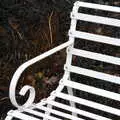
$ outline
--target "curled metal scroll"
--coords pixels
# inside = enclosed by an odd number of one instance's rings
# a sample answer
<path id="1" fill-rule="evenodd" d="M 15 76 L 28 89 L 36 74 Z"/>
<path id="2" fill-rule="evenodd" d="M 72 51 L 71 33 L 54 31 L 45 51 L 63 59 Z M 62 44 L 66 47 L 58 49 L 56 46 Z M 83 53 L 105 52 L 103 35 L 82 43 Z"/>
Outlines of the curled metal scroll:
<path id="1" fill-rule="evenodd" d="M 20 66 L 17 70 L 13 76 L 12 80 L 11 81 L 9 90 L 10 92 L 9 93 L 10 99 L 13 105 L 18 108 L 24 107 L 28 107 L 29 106 L 34 102 L 35 96 L 35 89 L 31 86 L 27 85 L 23 86 L 24 87 L 20 90 L 19 94 L 23 96 L 29 91 L 30 93 L 26 102 L 24 103 L 26 104 L 20 105 L 18 104 L 16 98 L 16 89 L 18 81 L 22 73 L 27 67 L 29 65 L 24 64 Z"/>

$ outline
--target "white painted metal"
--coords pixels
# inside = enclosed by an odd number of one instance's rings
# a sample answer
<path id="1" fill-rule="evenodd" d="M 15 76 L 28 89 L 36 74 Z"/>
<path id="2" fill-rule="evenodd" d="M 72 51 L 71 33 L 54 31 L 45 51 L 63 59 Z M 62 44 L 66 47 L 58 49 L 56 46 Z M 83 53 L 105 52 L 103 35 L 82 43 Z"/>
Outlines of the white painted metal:
<path id="1" fill-rule="evenodd" d="M 64 104 L 62 104 L 58 102 L 47 100 L 49 101 L 45 101 L 46 105 L 48 103 L 59 108 L 63 108 L 62 109 L 74 112 L 80 115 L 81 115 L 97 120 L 111 120 L 111 119 L 100 116 L 89 112 L 78 109 L 74 107 L 69 106 Z M 38 108 L 40 108 L 39 105 Z"/>
<path id="2" fill-rule="evenodd" d="M 88 106 L 92 108 L 93 108 L 103 111 L 114 114 L 120 116 L 120 110 L 115 108 L 111 107 L 101 104 L 88 100 L 80 98 L 66 94 L 62 93 L 56 93 L 56 96 L 63 99 L 67 100 L 71 100 L 75 102 L 83 105 Z"/>
<path id="3" fill-rule="evenodd" d="M 24 86 L 21 91 L 23 91 L 19 93 L 22 95 L 24 95 L 29 89 L 30 91 L 30 95 L 26 103 L 22 106 L 20 106 L 17 102 L 15 97 L 15 93 L 18 81 L 20 76 L 25 69 L 29 66 L 49 56 L 57 52 L 57 51 L 61 51 L 59 50 L 63 49 L 68 46 L 72 44 L 73 42 L 74 41 L 69 41 L 57 47 L 53 48 L 53 49 L 46 52 L 41 55 L 38 56 L 26 62 L 19 67 L 14 74 L 12 79 L 11 82 L 9 92 L 10 90 L 10 99 L 13 105 L 17 107 L 17 108 L 26 107 L 30 106 L 33 102 L 35 97 L 35 93 L 34 95 L 35 91 L 34 88 L 33 88 L 30 86 Z"/>
<path id="4" fill-rule="evenodd" d="M 72 13 L 71 12 L 71 17 L 72 19 L 76 19 L 85 21 L 90 22 L 102 24 L 113 26 L 120 27 L 120 20 L 114 18 L 102 17 L 94 15 L 90 15 L 82 13 L 74 13 L 76 14 Z"/>
<path id="5" fill-rule="evenodd" d="M 4 119 L 7 120 L 12 120 L 13 117 L 12 116 L 8 116 Z"/>
<path id="6" fill-rule="evenodd" d="M 69 36 L 83 39 L 90 41 L 98 42 L 103 43 L 109 44 L 117 46 L 120 46 L 120 39 L 110 37 L 101 35 L 94 34 L 80 31 L 70 31 L 69 34 Z"/>
<path id="7" fill-rule="evenodd" d="M 103 5 L 91 3 L 83 2 L 78 1 L 74 3 L 76 4 L 75 5 L 79 7 L 82 7 L 95 9 L 107 11 L 116 12 L 120 13 L 120 8 L 119 7 L 111 6 Z"/>
<path id="8" fill-rule="evenodd" d="M 96 60 L 113 64 L 118 65 L 120 65 L 120 58 L 93 52 L 83 50 L 79 50 L 75 48 L 74 47 L 74 42 L 75 38 L 80 38 L 91 41 L 109 44 L 116 46 L 120 46 L 120 39 L 100 35 L 79 31 L 76 30 L 77 20 L 82 20 L 87 21 L 109 25 L 120 27 L 120 20 L 115 19 L 111 18 L 98 16 L 79 13 L 78 12 L 79 7 L 83 7 L 102 10 L 108 11 L 119 12 L 120 14 L 120 8 L 111 6 L 101 5 L 90 3 L 81 2 L 77 1 L 78 2 L 75 2 L 71 16 L 71 24 L 69 34 L 69 41 L 42 54 L 26 62 L 19 67 L 13 76 L 10 86 L 10 99 L 13 105 L 19 109 L 17 110 L 13 110 L 8 112 L 8 115 L 5 120 L 12 120 L 12 118 L 18 118 L 22 120 L 39 120 L 41 119 L 34 116 L 42 117 L 42 120 L 62 120 L 62 118 L 57 116 L 61 116 L 67 119 L 74 120 L 82 120 L 84 119 L 77 116 L 80 115 L 96 120 L 111 120 L 111 119 L 101 115 L 96 114 L 91 111 L 87 111 L 83 110 L 77 108 L 76 103 L 93 108 L 94 109 L 109 113 L 115 115 L 120 116 L 120 109 L 115 108 L 85 99 L 78 97 L 74 95 L 73 88 L 78 90 L 81 91 L 87 92 L 95 95 L 116 100 L 117 102 L 120 101 L 120 95 L 117 93 L 98 88 L 92 86 L 79 83 L 80 82 L 71 81 L 72 79 L 70 75 L 71 72 L 95 78 L 102 80 L 106 83 L 106 82 L 118 84 L 120 85 L 120 77 L 100 72 L 71 65 L 72 63 L 72 56 L 75 55 L 87 58 Z M 15 96 L 15 92 L 19 78 L 22 73 L 26 68 L 35 63 L 53 54 L 62 49 L 66 48 L 67 46 L 67 52 L 66 63 L 64 68 L 65 72 L 62 79 L 60 81 L 59 85 L 55 91 L 53 91 L 49 97 L 36 104 L 33 104 L 35 96 L 35 92 L 34 88 L 28 85 L 24 86 L 20 91 L 20 95 L 25 95 L 27 91 L 31 91 L 27 101 L 24 105 L 19 105 L 16 100 Z M 65 100 L 68 100 L 70 104 L 68 105 L 62 103 L 54 100 L 56 97 L 61 98 Z M 56 109 L 53 108 L 56 107 L 69 111 L 73 114 L 70 114 L 64 111 L 60 111 Z M 63 93 L 62 91 L 64 87 L 68 87 L 67 88 L 68 93 Z M 45 112 L 36 111 L 35 109 L 43 110 Z M 52 114 L 50 113 L 52 113 L 56 116 L 52 116 Z"/>
<path id="9" fill-rule="evenodd" d="M 66 86 L 70 86 L 69 87 L 77 89 L 83 91 L 94 94 L 97 94 L 95 95 L 106 97 L 111 99 L 120 101 L 120 95 L 118 93 L 110 92 L 106 90 L 100 89 L 95 87 L 89 86 L 91 85 L 86 85 L 79 83 L 78 83 L 68 80 L 67 80 L 62 83 Z"/>
<path id="10" fill-rule="evenodd" d="M 45 116 L 44 114 L 43 120 L 48 120 L 46 116 L 50 115 L 50 111 L 45 111 Z M 51 104 L 47 104 L 47 108 L 51 109 L 50 108 L 52 109 L 53 106 Z"/>
<path id="11" fill-rule="evenodd" d="M 56 92 L 58 92 L 62 91 L 62 90 L 64 87 L 64 85 L 59 85 L 56 90 Z M 54 100 L 56 97 L 53 95 L 50 96 L 46 99 L 52 100 Z M 46 111 L 45 114 L 45 116 L 43 120 L 47 120 L 46 115 L 50 115 L 50 112 Z M 47 104 L 48 109 L 49 108 L 52 108 L 52 105 L 51 104 Z M 42 103 L 45 101 L 45 99 L 43 99 L 42 102 L 40 102 L 39 106 L 40 105 L 43 105 L 41 103 Z M 69 77 L 67 75 L 63 75 L 65 76 L 63 78 Z M 62 80 L 63 79 L 59 80 L 62 81 Z M 54 92 L 54 91 L 53 90 L 53 92 Z"/>
<path id="12" fill-rule="evenodd" d="M 71 23 L 70 30 L 75 30 L 76 28 L 77 20 L 73 19 L 72 18 Z M 67 54 L 66 63 L 70 65 L 71 64 L 72 56 L 71 54 Z M 73 37 L 69 37 L 69 41 L 72 41 L 72 44 L 67 47 L 70 48 L 74 46 L 74 38 Z M 70 72 L 66 71 L 65 72 L 63 78 L 66 79 L 68 79 L 70 74 Z M 73 14 L 74 13 L 78 12 L 79 7 L 74 6 L 72 12 L 73 10 Z M 72 95 L 73 95 L 72 88 L 67 87 L 68 93 Z M 74 107 L 75 107 L 75 105 L 73 101 L 70 101 L 70 105 Z M 47 111 L 45 112 L 45 116 L 47 114 L 48 115 L 51 113 Z M 52 108 L 52 106 L 48 104 L 47 106 L 48 108 Z M 71 113 L 75 116 L 77 116 L 77 114 L 75 113 Z M 52 96 L 52 98 L 50 96 L 50 99 L 52 99 L 56 98 Z M 48 120 L 46 118 L 42 120 Z M 61 91 L 60 89 L 59 92 Z"/>
<path id="13" fill-rule="evenodd" d="M 68 120 L 70 118 L 76 120 L 85 120 L 83 119 L 78 118 L 73 115 L 72 115 L 62 112 L 52 109 L 42 106 L 36 106 L 36 108 L 39 108 L 37 109 L 48 111 L 56 115 L 67 118 Z"/>
<path id="14" fill-rule="evenodd" d="M 65 70 L 67 70 L 74 73 L 83 75 L 95 78 L 110 82 L 118 84 L 120 84 L 120 77 L 117 76 L 104 73 L 95 71 L 93 70 L 91 70 L 84 68 L 73 66 L 69 66 L 66 68 L 65 66 Z"/>
<path id="15" fill-rule="evenodd" d="M 73 41 L 73 44 L 67 48 L 67 54 L 66 63 L 68 66 L 71 65 L 72 59 L 72 55 L 69 51 L 72 47 L 73 49 L 75 38 L 73 37 L 69 37 L 69 41 Z M 77 20 L 76 19 L 72 19 L 71 22 L 70 30 L 76 31 L 74 30 L 76 30 Z M 73 95 L 74 94 L 72 88 L 71 88 L 68 86 L 67 88 L 68 94 Z M 78 11 L 78 7 L 73 7 L 73 13 L 79 12 Z M 70 72 L 69 71 L 65 71 L 65 75 L 69 76 L 68 77 L 67 79 L 70 79 L 69 75 L 70 77 Z M 70 101 L 70 104 L 72 107 L 76 107 L 75 103 L 72 101 Z M 77 117 L 77 114 L 73 112 L 72 111 L 72 115 Z M 72 120 L 74 120 L 73 118 Z"/>
<path id="16" fill-rule="evenodd" d="M 28 109 L 27 108 L 23 111 L 26 112 L 27 112 L 37 116 L 40 117 L 46 118 L 50 120 L 61 120 L 61 119 L 47 115 L 46 113 L 46 115 L 43 113 L 38 112 L 34 110 Z M 44 110 L 42 108 L 41 106 L 41 110 Z M 49 107 L 48 109 L 50 109 Z M 57 115 L 57 114 L 56 113 L 56 115 Z"/>
<path id="17" fill-rule="evenodd" d="M 18 118 L 22 120 L 40 120 L 40 119 L 30 116 L 20 112 L 21 111 L 15 110 L 17 111 L 12 111 L 8 112 L 9 117 L 10 116 L 14 115 L 15 118 Z"/>
<path id="18" fill-rule="evenodd" d="M 120 65 L 120 58 L 107 55 L 93 52 L 88 51 L 84 50 L 83 50 L 72 48 L 70 52 L 71 52 L 71 54 L 78 56 L 84 57 L 87 58 L 96 60 L 109 63 L 117 65 Z"/>

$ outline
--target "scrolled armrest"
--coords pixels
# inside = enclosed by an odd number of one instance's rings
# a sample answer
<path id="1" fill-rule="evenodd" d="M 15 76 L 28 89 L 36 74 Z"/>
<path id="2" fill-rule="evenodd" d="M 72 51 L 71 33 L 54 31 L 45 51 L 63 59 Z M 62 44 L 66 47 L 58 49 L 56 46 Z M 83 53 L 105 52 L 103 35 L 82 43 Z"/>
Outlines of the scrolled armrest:
<path id="1" fill-rule="evenodd" d="M 26 62 L 21 65 L 16 71 L 13 76 L 10 84 L 9 93 L 10 98 L 11 102 L 15 107 L 19 108 L 23 107 L 27 107 L 31 105 L 34 101 L 35 97 L 35 89 L 31 86 L 27 85 L 23 86 L 24 87 L 20 90 L 19 94 L 24 96 L 28 90 L 30 92 L 29 96 L 25 104 L 21 105 L 18 104 L 16 100 L 15 93 L 18 81 L 21 75 L 26 68 L 39 61 L 57 52 L 58 51 L 59 51 L 67 47 L 68 46 L 72 45 L 73 43 L 73 41 L 69 41 L 67 42 L 66 42 L 46 52 Z"/>

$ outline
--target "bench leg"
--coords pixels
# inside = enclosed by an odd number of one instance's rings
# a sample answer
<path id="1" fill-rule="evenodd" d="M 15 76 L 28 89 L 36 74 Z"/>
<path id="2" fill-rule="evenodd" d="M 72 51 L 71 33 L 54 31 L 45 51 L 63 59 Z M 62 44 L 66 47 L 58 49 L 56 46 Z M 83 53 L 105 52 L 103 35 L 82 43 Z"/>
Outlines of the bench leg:
<path id="1" fill-rule="evenodd" d="M 63 89 L 64 87 L 63 85 L 61 85 L 55 90 L 56 92 L 61 92 Z M 55 99 L 55 96 L 53 95 L 50 96 L 49 98 L 50 100 L 54 100 Z M 52 109 L 53 106 L 50 104 L 47 105 L 47 108 L 49 108 Z M 48 111 L 45 112 L 45 115 L 50 115 L 50 112 Z M 49 120 L 47 118 L 43 118 L 43 120 Z M 55 93 L 54 93 L 55 94 Z"/>
<path id="2" fill-rule="evenodd" d="M 12 120 L 13 117 L 8 115 L 5 119 L 6 120 Z"/>
<path id="3" fill-rule="evenodd" d="M 73 94 L 73 89 L 69 87 L 67 87 L 68 93 L 69 94 L 73 96 L 74 92 Z M 70 106 L 76 108 L 76 106 L 74 102 L 70 101 Z M 77 114 L 76 113 L 72 113 L 73 116 L 77 117 Z"/>
<path id="4" fill-rule="evenodd" d="M 52 105 L 48 104 L 47 107 L 47 108 L 51 108 L 52 110 Z M 45 115 L 50 115 L 50 112 L 45 112 Z M 42 119 L 45 120 L 49 120 L 46 118 Z"/>

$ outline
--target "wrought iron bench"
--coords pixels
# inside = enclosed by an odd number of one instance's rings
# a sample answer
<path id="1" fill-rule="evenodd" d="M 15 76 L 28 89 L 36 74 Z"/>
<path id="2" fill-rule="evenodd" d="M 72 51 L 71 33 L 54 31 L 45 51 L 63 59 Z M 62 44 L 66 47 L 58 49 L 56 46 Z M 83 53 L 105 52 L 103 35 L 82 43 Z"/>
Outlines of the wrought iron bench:
<path id="1" fill-rule="evenodd" d="M 41 55 L 38 56 L 26 62 L 19 67 L 15 73 L 12 79 L 10 86 L 10 92 L 9 90 L 10 99 L 13 105 L 19 109 L 15 110 L 10 110 L 7 115 L 6 120 L 18 119 L 25 120 L 41 120 L 39 119 L 48 120 L 79 120 L 88 119 L 103 120 L 107 120 L 116 119 L 120 119 L 120 107 L 119 103 L 120 99 L 120 96 L 118 92 L 110 91 L 103 85 L 108 84 L 113 86 L 114 84 L 120 86 L 120 77 L 106 73 L 73 65 L 72 62 L 73 56 L 78 56 L 104 62 L 116 65 L 120 65 L 120 58 L 118 57 L 103 54 L 80 49 L 74 47 L 75 38 L 80 39 L 87 41 L 100 43 L 106 45 L 112 45 L 118 47 L 120 46 L 120 39 L 96 34 L 80 31 L 76 29 L 78 20 L 85 21 L 89 22 L 89 24 L 94 23 L 101 24 L 109 26 L 120 27 L 120 20 L 113 18 L 98 16 L 90 14 L 83 13 L 78 10 L 82 7 L 84 8 L 95 9 L 105 11 L 120 13 L 120 8 L 111 6 L 88 3 L 77 1 L 74 5 L 71 15 L 71 24 L 69 32 L 69 41 L 50 50 Z M 23 71 L 28 67 L 33 64 L 57 52 L 67 47 L 67 53 L 66 62 L 64 68 L 64 74 L 62 79 L 60 80 L 59 85 L 56 90 L 52 92 L 50 96 L 36 104 L 34 103 L 35 93 L 34 88 L 28 85 L 22 88 L 19 94 L 24 96 L 28 90 L 30 93 L 28 99 L 24 105 L 19 105 L 16 100 L 15 93 L 18 80 Z M 80 75 L 87 76 L 87 79 L 91 80 L 91 84 L 87 84 L 83 82 L 79 79 L 72 79 L 73 75 L 70 73 L 74 73 L 79 76 Z M 98 86 L 93 86 L 91 78 L 93 78 L 99 83 L 103 83 L 101 88 Z M 105 104 L 104 100 L 109 101 L 117 102 L 117 106 L 109 105 Z M 88 95 L 85 98 L 84 95 Z"/>

